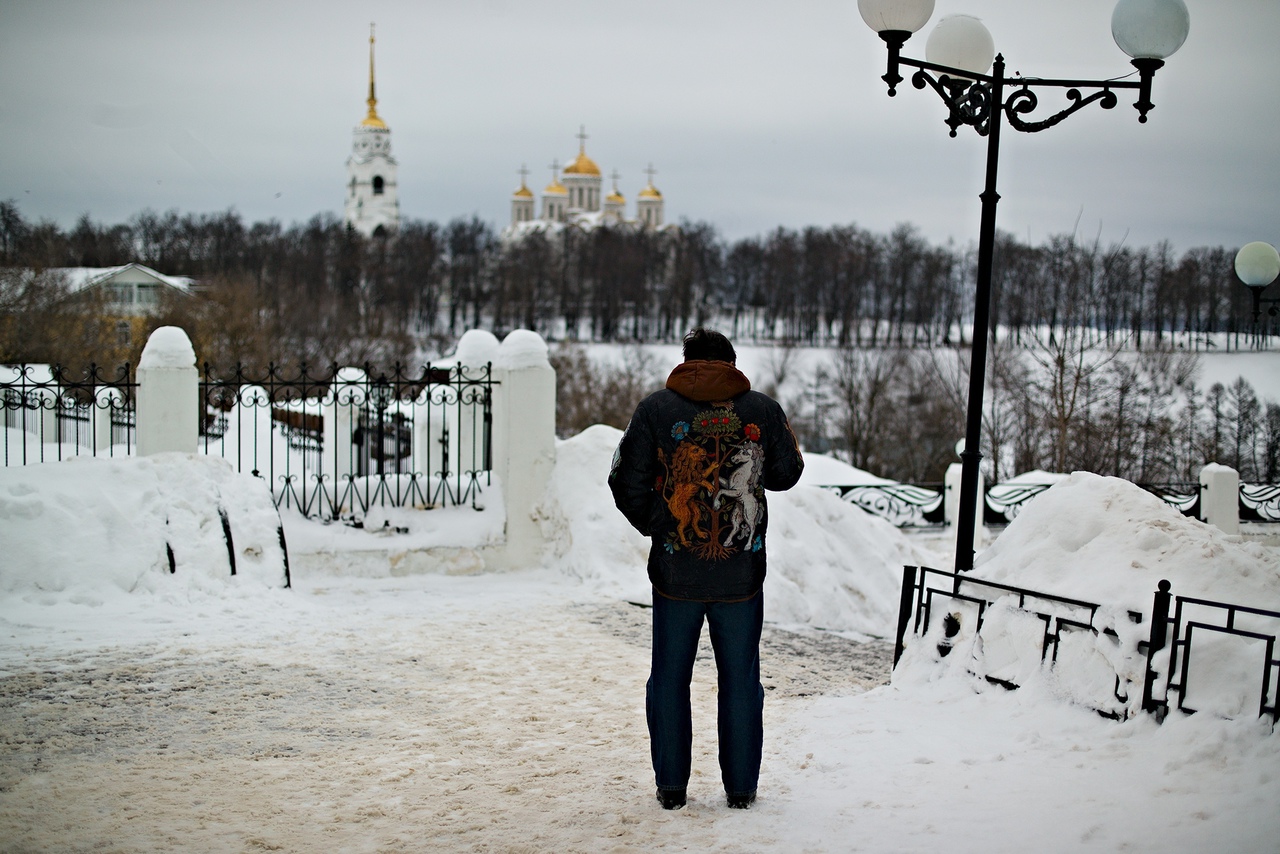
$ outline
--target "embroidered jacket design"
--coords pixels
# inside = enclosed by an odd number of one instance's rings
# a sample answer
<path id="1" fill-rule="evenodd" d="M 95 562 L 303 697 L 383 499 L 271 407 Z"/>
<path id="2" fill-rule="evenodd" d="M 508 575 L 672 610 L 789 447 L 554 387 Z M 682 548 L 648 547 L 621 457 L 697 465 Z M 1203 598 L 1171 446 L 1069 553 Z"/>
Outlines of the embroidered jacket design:
<path id="1" fill-rule="evenodd" d="M 664 545 L 668 553 L 688 549 L 702 560 L 722 560 L 747 549 L 754 552 L 763 547 L 762 538 L 755 535 L 764 513 L 763 489 L 760 483 L 765 460 L 760 427 L 753 423 L 743 425 L 731 402 L 723 402 L 699 413 L 690 421 L 675 421 L 670 435 L 677 443 L 669 459 L 660 447 L 657 452 L 664 471 L 655 485 L 677 525 L 667 536 Z"/>

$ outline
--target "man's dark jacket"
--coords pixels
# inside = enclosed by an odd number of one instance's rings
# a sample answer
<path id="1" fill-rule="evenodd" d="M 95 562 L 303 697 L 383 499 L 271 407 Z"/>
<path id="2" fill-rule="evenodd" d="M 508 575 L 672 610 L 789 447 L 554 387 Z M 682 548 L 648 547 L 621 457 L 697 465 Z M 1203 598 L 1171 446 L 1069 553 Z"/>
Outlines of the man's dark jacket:
<path id="1" fill-rule="evenodd" d="M 653 539 L 648 562 L 648 575 L 658 593 L 672 598 L 702 601 L 737 601 L 753 597 L 762 587 L 766 572 L 767 509 L 764 490 L 785 490 L 797 483 L 804 462 L 782 407 L 766 395 L 751 390 L 749 380 L 729 362 L 692 360 L 679 365 L 668 378 L 666 388 L 645 398 L 636 410 L 614 456 L 608 481 L 617 506 L 637 530 Z"/>

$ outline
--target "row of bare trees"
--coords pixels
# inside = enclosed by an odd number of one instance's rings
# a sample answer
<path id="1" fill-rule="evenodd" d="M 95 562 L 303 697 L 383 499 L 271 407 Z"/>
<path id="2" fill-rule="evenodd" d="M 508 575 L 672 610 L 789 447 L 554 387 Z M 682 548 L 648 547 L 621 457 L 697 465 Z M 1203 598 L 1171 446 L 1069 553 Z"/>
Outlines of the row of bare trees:
<path id="1" fill-rule="evenodd" d="M 1280 402 L 1261 400 L 1250 383 L 1242 377 L 1229 384 L 1199 385 L 1198 355 L 1184 351 L 1134 349 L 1094 342 L 1079 329 L 1021 347 L 1000 344 L 991 359 L 983 423 L 984 474 L 993 482 L 1025 471 L 1090 471 L 1145 483 L 1192 483 L 1203 464 L 1216 462 L 1231 466 L 1248 482 L 1280 483 Z M 857 466 L 884 477 L 913 482 L 940 481 L 947 465 L 958 462 L 957 443 L 963 434 L 968 381 L 967 361 L 956 351 L 842 348 L 834 352 L 829 396 L 795 395 L 796 428 L 810 446 L 827 447 Z"/>
<path id="2" fill-rule="evenodd" d="M 110 266 L 137 261 L 164 273 L 194 276 L 207 296 L 245 306 L 267 338 L 309 358 L 355 353 L 401 354 L 433 336 L 455 336 L 468 327 L 534 329 L 550 339 L 653 342 L 677 340 L 690 326 L 713 319 L 737 340 L 879 347 L 963 344 L 972 307 L 974 249 L 930 244 L 910 225 L 881 236 L 851 225 L 776 231 L 726 243 L 708 223 L 688 223 L 659 232 L 628 228 L 541 230 L 511 241 L 475 217 L 439 224 L 408 221 L 394 235 L 365 239 L 328 214 L 286 228 L 276 221 L 247 224 L 233 211 L 206 215 L 142 212 L 123 224 L 104 225 L 82 216 L 71 229 L 25 220 L 13 202 L 0 202 L 0 266 L 33 269 Z M 1250 294 L 1233 276 L 1233 247 L 1196 247 L 1176 256 L 1167 242 L 1153 247 L 1106 246 L 1065 234 L 1032 246 L 1004 233 L 998 237 L 992 300 L 993 329 L 1018 345 L 1051 331 L 1087 328 L 1098 342 L 1125 340 L 1137 349 L 1166 346 L 1172 334 L 1189 346 L 1236 345 L 1252 330 Z"/>
<path id="3" fill-rule="evenodd" d="M 1280 402 L 1261 400 L 1247 380 L 1199 385 L 1199 355 L 1183 351 L 1134 349 L 1095 342 L 1077 330 L 1025 346 L 999 345 L 992 355 L 983 425 L 984 474 L 990 483 L 1030 471 L 1067 472 L 1085 470 L 1144 483 L 1194 483 L 1203 464 L 1215 461 L 1235 468 L 1246 482 L 1280 483 Z M 830 453 L 872 474 L 904 482 L 935 483 L 942 480 L 948 465 L 958 462 L 957 448 L 964 431 L 969 367 L 964 353 L 945 348 L 837 347 L 804 364 L 797 348 L 781 344 L 768 351 L 753 379 L 758 388 L 781 399 L 806 450 Z M 654 356 L 637 346 L 615 349 L 618 359 L 590 358 L 581 345 L 560 345 L 551 351 L 558 378 L 558 432 L 567 437 L 597 422 L 624 428 L 638 400 L 663 384 L 664 375 Z"/>
<path id="4" fill-rule="evenodd" d="M 741 342 L 775 344 L 772 387 L 786 390 L 797 429 L 811 448 L 836 451 L 861 468 L 901 480 L 936 480 L 955 456 L 965 401 L 964 319 L 971 313 L 972 251 L 930 245 L 908 225 L 880 237 L 853 226 L 785 230 L 726 244 L 706 223 L 659 231 L 619 228 L 539 230 L 513 241 L 474 217 L 445 224 L 406 222 L 394 236 L 365 239 L 328 215 L 286 228 L 275 222 L 246 225 L 235 212 L 207 215 L 143 212 L 122 225 L 100 225 L 83 216 L 71 230 L 25 220 L 12 202 L 0 203 L 0 362 L 135 363 L 147 328 L 123 342 L 97 294 L 71 295 L 58 268 L 142 263 L 166 273 L 195 276 L 198 296 L 170 295 L 144 323 L 181 325 L 191 335 L 201 359 L 219 367 L 287 362 L 406 363 L 442 352 L 467 328 L 533 328 L 552 341 L 675 342 L 692 324 L 713 323 Z M 1085 469 L 1147 481 L 1184 479 L 1206 460 L 1232 463 L 1247 477 L 1275 480 L 1280 412 L 1243 383 L 1200 389 L 1192 360 L 1168 345 L 1173 332 L 1182 344 L 1247 331 L 1249 294 L 1233 277 L 1228 248 L 1192 249 L 1176 259 L 1170 248 L 1103 247 L 1063 235 L 1034 247 L 1000 235 L 992 307 L 998 338 L 991 361 L 986 432 L 989 477 L 1033 469 Z M 561 434 L 601 421 L 622 426 L 640 392 L 661 382 L 637 348 L 618 366 L 596 366 L 572 348 L 557 351 L 562 381 Z M 800 344 L 832 345 L 830 362 L 798 378 L 787 354 Z"/>

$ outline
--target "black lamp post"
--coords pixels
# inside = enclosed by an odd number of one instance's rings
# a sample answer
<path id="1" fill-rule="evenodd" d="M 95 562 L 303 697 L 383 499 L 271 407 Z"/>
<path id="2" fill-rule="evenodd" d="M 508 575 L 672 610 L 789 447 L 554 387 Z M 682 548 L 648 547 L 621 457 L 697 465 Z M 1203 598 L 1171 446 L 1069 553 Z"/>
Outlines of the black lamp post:
<path id="1" fill-rule="evenodd" d="M 1263 303 L 1271 304 L 1267 315 L 1274 317 L 1280 314 L 1280 298 L 1262 298 L 1261 294 L 1280 274 L 1280 254 L 1273 245 L 1263 242 L 1252 242 L 1242 247 L 1237 253 L 1234 264 L 1237 275 L 1243 284 L 1249 287 L 1252 297 L 1252 328 L 1255 348 L 1262 348 L 1264 340 L 1261 324 L 1261 307 Z"/>
<path id="2" fill-rule="evenodd" d="M 859 10 L 865 22 L 882 37 L 888 47 L 888 68 L 884 77 L 892 97 L 900 80 L 899 68 L 904 65 L 917 69 L 910 80 L 916 89 L 932 88 L 949 108 L 948 123 L 952 138 L 963 123 L 987 138 L 986 179 L 982 195 L 970 380 L 955 563 L 957 573 L 972 569 L 981 455 L 980 448 L 996 211 L 999 195 L 996 188 L 1000 132 L 1003 122 L 1019 132 L 1039 132 L 1053 126 L 1095 101 L 1102 109 L 1112 109 L 1118 102 L 1116 90 L 1138 89 L 1135 105 L 1142 123 L 1153 106 L 1150 97 L 1152 76 L 1184 42 L 1189 29 L 1189 15 L 1182 0 L 1120 0 L 1112 15 L 1112 33 L 1119 47 L 1132 57 L 1139 80 L 1070 80 L 1006 77 L 1004 57 L 996 54 L 990 34 L 976 18 L 960 16 L 943 17 L 926 43 L 926 62 L 901 56 L 902 45 L 931 18 L 935 0 L 859 0 Z M 1031 115 L 1040 107 L 1036 89 L 1064 89 L 1068 105 L 1040 119 Z"/>

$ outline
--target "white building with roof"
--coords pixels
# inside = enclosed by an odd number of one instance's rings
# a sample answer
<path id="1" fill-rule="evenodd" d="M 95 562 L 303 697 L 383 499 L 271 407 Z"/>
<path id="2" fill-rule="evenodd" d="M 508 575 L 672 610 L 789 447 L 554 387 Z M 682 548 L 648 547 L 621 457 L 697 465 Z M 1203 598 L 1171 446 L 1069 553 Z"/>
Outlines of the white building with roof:
<path id="1" fill-rule="evenodd" d="M 96 290 L 105 294 L 105 309 L 109 314 L 125 316 L 138 316 L 150 314 L 157 311 L 163 292 L 180 293 L 185 296 L 190 295 L 195 281 L 189 277 L 162 274 L 149 267 L 135 263 L 103 268 L 60 268 L 50 271 L 63 277 L 71 294 L 81 294 Z"/>
<path id="2" fill-rule="evenodd" d="M 401 223 L 397 191 L 397 163 L 391 152 L 390 129 L 377 113 L 376 106 L 374 63 L 374 37 L 371 25 L 370 43 L 368 112 L 363 121 L 354 128 L 352 153 L 347 160 L 347 183 L 344 216 L 345 224 L 367 237 L 395 232 Z"/>

